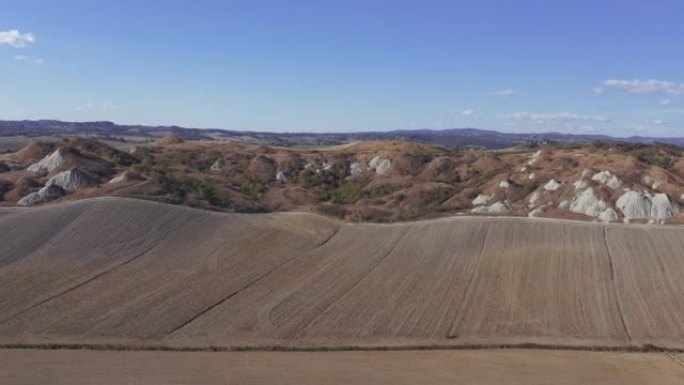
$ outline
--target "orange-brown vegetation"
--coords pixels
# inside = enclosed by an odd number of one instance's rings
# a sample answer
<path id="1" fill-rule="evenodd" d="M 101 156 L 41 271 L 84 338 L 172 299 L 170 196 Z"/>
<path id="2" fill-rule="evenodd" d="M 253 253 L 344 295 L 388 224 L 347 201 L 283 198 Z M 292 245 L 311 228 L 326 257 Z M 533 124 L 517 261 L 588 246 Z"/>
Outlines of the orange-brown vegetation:
<path id="1" fill-rule="evenodd" d="M 626 190 L 644 191 L 650 195 L 665 193 L 674 208 L 684 199 L 684 175 L 681 149 L 672 146 L 601 143 L 570 147 L 504 151 L 451 150 L 435 146 L 405 142 L 363 142 L 339 146 L 315 148 L 287 148 L 244 145 L 230 142 L 180 141 L 168 137 L 146 146 L 136 145 L 125 153 L 97 141 L 82 139 L 65 139 L 57 143 L 32 143 L 17 152 L 0 155 L 0 160 L 8 169 L 0 173 L 4 205 L 14 204 L 27 194 L 38 189 L 52 176 L 61 171 L 77 168 L 97 182 L 56 200 L 61 201 L 106 195 L 134 197 L 231 212 L 258 212 L 310 210 L 352 221 L 397 221 L 459 213 L 498 215 L 528 215 L 580 219 L 596 219 L 569 207 L 582 191 L 591 188 L 596 198 L 617 212 L 617 221 L 624 217 L 615 203 Z M 58 149 L 66 160 L 52 172 L 30 172 L 25 169 Z M 592 176 L 605 171 L 618 178 L 619 186 L 608 186 L 605 181 L 594 180 Z M 559 184 L 552 189 L 544 187 L 550 182 Z M 677 215 L 669 215 L 669 221 L 677 221 Z M 118 175 L 137 175 L 114 179 Z M 583 182 L 579 190 L 573 184 Z"/>

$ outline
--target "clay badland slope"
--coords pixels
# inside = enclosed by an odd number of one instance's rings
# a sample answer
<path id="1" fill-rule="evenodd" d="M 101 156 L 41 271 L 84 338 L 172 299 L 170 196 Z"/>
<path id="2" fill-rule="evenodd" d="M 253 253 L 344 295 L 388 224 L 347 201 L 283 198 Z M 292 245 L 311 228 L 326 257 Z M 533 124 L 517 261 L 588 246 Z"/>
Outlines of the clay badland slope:
<path id="1" fill-rule="evenodd" d="M 453 150 L 409 142 L 361 142 L 342 146 L 307 148 L 252 146 L 223 142 L 183 141 L 176 137 L 169 137 L 147 146 L 134 145 L 125 152 L 98 141 L 81 138 L 66 138 L 58 142 L 34 142 L 19 151 L 0 154 L 0 206 L 33 206 L 106 196 L 137 198 L 228 212 L 252 213 L 257 212 L 312 211 L 351 222 L 391 222 L 431 218 L 453 214 L 523 216 L 574 219 L 605 222 L 682 223 L 684 215 L 679 209 L 684 203 L 684 151 L 672 145 L 640 145 L 613 143 L 598 143 L 565 147 L 551 146 L 502 151 Z"/>
<path id="2" fill-rule="evenodd" d="M 387 225 L 343 223 L 308 214 L 223 214 L 128 199 L 106 198 L 30 208 L 0 209 L 0 340 L 4 342 L 56 341 L 81 342 L 115 341 L 207 346 L 276 344 L 295 345 L 368 345 L 443 343 L 449 344 L 534 342 L 543 344 L 684 346 L 684 280 L 684 229 L 679 227 L 618 225 L 524 218 L 452 218 Z"/>

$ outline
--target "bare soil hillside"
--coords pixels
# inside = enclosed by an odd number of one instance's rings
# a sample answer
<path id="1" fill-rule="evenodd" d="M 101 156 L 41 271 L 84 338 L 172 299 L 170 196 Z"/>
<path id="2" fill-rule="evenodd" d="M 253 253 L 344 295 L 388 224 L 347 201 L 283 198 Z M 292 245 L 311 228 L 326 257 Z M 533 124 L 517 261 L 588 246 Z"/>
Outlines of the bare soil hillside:
<path id="1" fill-rule="evenodd" d="M 310 214 L 224 214 L 131 199 L 103 198 L 29 208 L 0 208 L 0 343 L 33 343 L 38 342 L 162 344 L 173 346 L 348 346 L 508 344 L 525 343 L 595 347 L 643 346 L 684 347 L 684 286 L 679 278 L 684 272 L 684 228 L 676 227 L 588 223 L 549 219 L 460 217 L 393 224 L 349 224 Z"/>

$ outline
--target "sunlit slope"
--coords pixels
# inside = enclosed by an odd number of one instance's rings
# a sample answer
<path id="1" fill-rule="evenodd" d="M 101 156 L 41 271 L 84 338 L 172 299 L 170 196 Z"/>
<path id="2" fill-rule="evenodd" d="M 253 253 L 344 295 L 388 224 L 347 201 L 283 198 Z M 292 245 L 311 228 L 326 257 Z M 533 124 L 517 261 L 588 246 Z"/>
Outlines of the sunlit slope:
<path id="1" fill-rule="evenodd" d="M 623 227 L 608 229 L 608 245 L 615 262 L 616 288 L 625 318 L 627 329 L 633 339 L 659 342 L 673 340 L 684 341 L 684 233 L 679 228 L 639 229 Z"/>
<path id="2" fill-rule="evenodd" d="M 0 313 L 3 335 L 25 332 L 55 335 L 85 336 L 94 335 L 160 338 L 231 293 L 238 291 L 302 252 L 316 247 L 333 234 L 336 228 L 314 217 L 302 218 L 296 214 L 277 216 L 221 215 L 184 208 L 131 200 L 106 199 L 37 209 L 0 217 L 0 233 L 9 235 L 2 242 L 10 247 L 9 258 L 2 257 L 3 265 L 0 269 Z M 35 238 L 21 237 L 31 233 Z"/>
<path id="3" fill-rule="evenodd" d="M 418 343 L 440 341 L 451 343 L 523 342 L 624 345 L 637 344 L 684 345 L 684 252 L 684 229 L 613 225 L 521 218 L 456 218 L 388 225 L 368 224 L 344 224 L 307 214 L 248 215 L 215 213 L 134 200 L 99 199 L 45 207 L 0 212 L 0 338 L 4 340 L 62 339 L 76 342 L 115 339 L 189 344 L 310 343 Z"/>

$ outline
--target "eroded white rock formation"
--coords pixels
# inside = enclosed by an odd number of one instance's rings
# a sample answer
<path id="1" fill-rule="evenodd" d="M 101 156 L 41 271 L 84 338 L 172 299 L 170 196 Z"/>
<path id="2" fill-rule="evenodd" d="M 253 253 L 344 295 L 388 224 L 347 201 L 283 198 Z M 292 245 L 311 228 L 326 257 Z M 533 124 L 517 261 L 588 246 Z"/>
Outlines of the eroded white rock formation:
<path id="1" fill-rule="evenodd" d="M 350 174 L 353 176 L 359 175 L 363 173 L 365 170 L 363 165 L 359 162 L 355 162 L 350 165 Z"/>
<path id="2" fill-rule="evenodd" d="M 79 188 L 92 184 L 90 178 L 85 174 L 75 167 L 74 169 L 73 169 L 56 174 L 47 181 L 46 186 L 54 185 L 58 186 L 67 191 L 73 191 Z"/>
<path id="3" fill-rule="evenodd" d="M 562 183 L 554 179 L 552 179 L 544 185 L 543 190 L 551 192 L 556 191 L 562 187 Z"/>
<path id="4" fill-rule="evenodd" d="M 607 209 L 600 213 L 598 217 L 599 220 L 603 222 L 608 223 L 616 222 L 618 219 L 618 215 L 616 211 L 611 208 L 607 208 Z"/>
<path id="5" fill-rule="evenodd" d="M 526 164 L 530 166 L 535 164 L 539 159 L 543 151 L 539 150 L 538 151 L 531 155 L 529 159 Z"/>
<path id="6" fill-rule="evenodd" d="M 586 180 L 582 179 L 581 179 L 577 181 L 573 183 L 573 184 L 575 191 L 577 191 L 585 189 L 587 186 L 588 188 L 588 183 Z"/>
<path id="7" fill-rule="evenodd" d="M 541 216 L 542 212 L 543 214 L 543 209 L 541 208 L 536 208 L 528 213 L 528 217 L 534 218 L 537 217 Z"/>
<path id="8" fill-rule="evenodd" d="M 484 205 L 488 203 L 492 198 L 493 197 L 485 194 L 480 193 L 472 202 L 472 204 L 476 206 L 480 205 Z"/>
<path id="9" fill-rule="evenodd" d="M 210 171 L 217 172 L 217 171 L 221 171 L 222 167 L 222 163 L 221 159 L 217 159 L 210 167 Z"/>
<path id="10" fill-rule="evenodd" d="M 283 184 L 288 182 L 288 178 L 285 172 L 281 170 L 279 170 L 276 175 L 276 181 Z"/>
<path id="11" fill-rule="evenodd" d="M 63 153 L 62 149 L 58 149 L 53 152 L 42 159 L 38 162 L 31 165 L 26 169 L 29 171 L 36 172 L 40 172 L 44 171 L 51 172 L 66 164 L 66 158 Z"/>
<path id="12" fill-rule="evenodd" d="M 375 169 L 376 174 L 382 175 L 388 172 L 391 167 L 391 161 L 388 159 L 380 156 L 376 156 L 369 161 L 369 168 Z"/>
<path id="13" fill-rule="evenodd" d="M 528 202 L 530 206 L 534 206 L 539 200 L 541 198 L 542 194 L 539 190 L 535 190 L 528 198 Z"/>
<path id="14" fill-rule="evenodd" d="M 677 215 L 679 210 L 676 204 L 672 202 L 666 194 L 660 193 L 653 195 L 647 192 L 629 190 L 616 201 L 616 206 L 623 214 L 626 221 L 633 219 L 647 219 L 662 222 L 666 219 Z"/>
<path id="15" fill-rule="evenodd" d="M 65 191 L 60 187 L 56 185 L 48 185 L 35 192 L 29 194 L 20 199 L 17 203 L 20 206 L 31 206 L 44 201 L 48 201 L 59 197 L 64 195 Z"/>
<path id="16" fill-rule="evenodd" d="M 479 206 L 470 211 L 475 213 L 486 214 L 484 213 L 494 214 L 498 214 L 507 212 L 511 210 L 510 204 L 506 201 L 502 202 L 496 202 L 489 206 Z"/>
<path id="17" fill-rule="evenodd" d="M 587 188 L 587 189 L 577 195 L 576 195 L 569 208 L 573 212 L 582 214 L 593 217 L 599 216 L 602 212 L 608 208 L 608 207 L 605 201 L 599 199 L 595 194 L 593 188 Z"/>
<path id="18" fill-rule="evenodd" d="M 592 176 L 592 180 L 602 184 L 604 184 L 613 189 L 618 189 L 622 183 L 620 179 L 609 171 L 600 171 Z"/>

